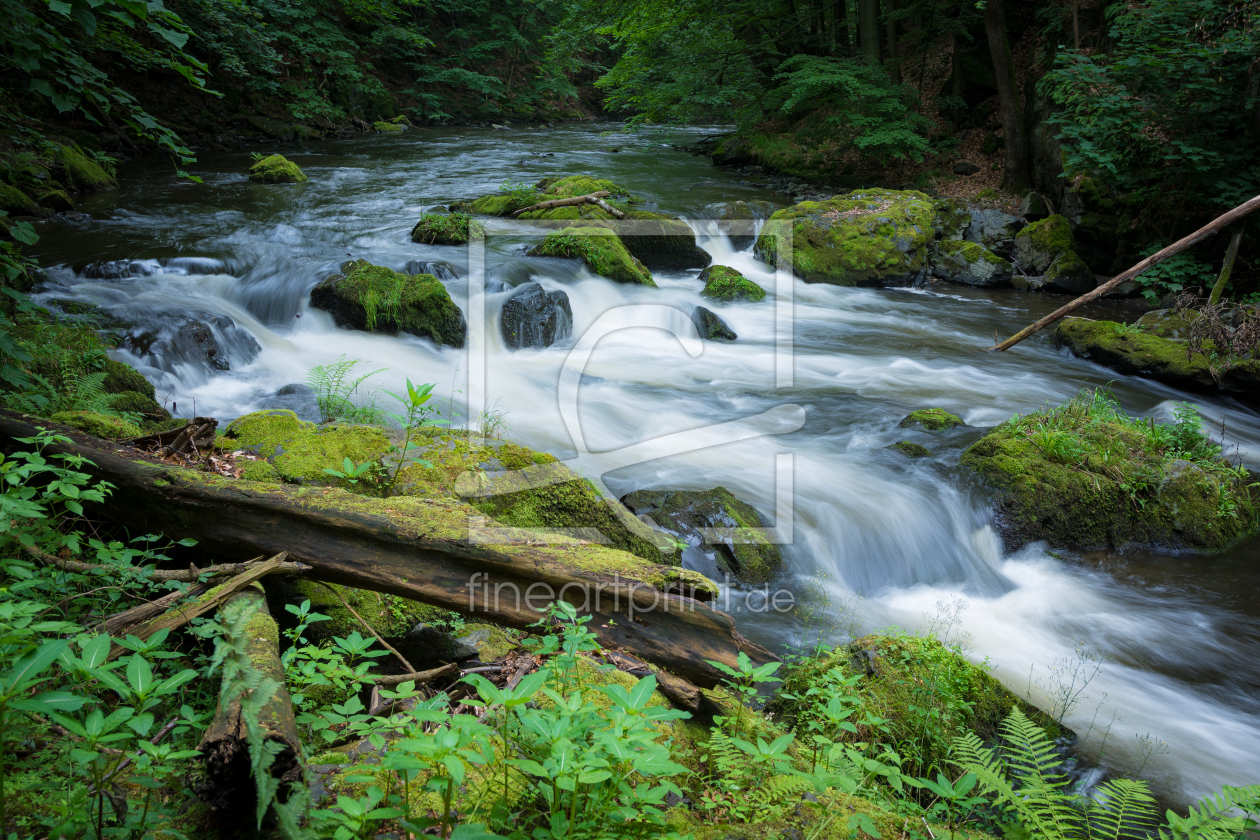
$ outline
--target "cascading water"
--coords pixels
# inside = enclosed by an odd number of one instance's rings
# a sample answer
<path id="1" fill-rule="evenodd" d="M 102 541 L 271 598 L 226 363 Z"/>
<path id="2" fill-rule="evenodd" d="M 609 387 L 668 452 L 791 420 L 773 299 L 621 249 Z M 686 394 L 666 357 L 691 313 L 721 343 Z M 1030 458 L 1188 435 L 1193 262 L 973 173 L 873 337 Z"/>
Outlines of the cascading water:
<path id="1" fill-rule="evenodd" d="M 1017 693 L 1042 701 L 1052 665 L 1082 646 L 1098 647 L 1111 658 L 1066 722 L 1088 738 L 1104 767 L 1133 772 L 1144 733 L 1170 745 L 1145 766 L 1162 794 L 1183 801 L 1226 785 L 1260 782 L 1260 568 L 1250 547 L 1219 558 L 1100 554 L 1062 559 L 1034 546 L 1007 557 L 991 524 L 986 490 L 957 464 L 960 452 L 984 427 L 1107 382 L 1127 411 L 1164 418 L 1183 394 L 1149 381 L 1125 378 L 1034 340 L 1007 354 L 982 353 L 995 334 L 1007 335 L 1062 302 L 1053 297 L 951 288 L 882 291 L 790 283 L 793 300 L 791 386 L 777 387 L 775 301 L 716 306 L 739 340 L 698 344 L 688 337 L 691 310 L 703 302 L 695 272 L 654 272 L 660 289 L 617 285 L 567 261 L 523 256 L 524 233 L 490 237 L 485 268 L 486 331 L 484 377 L 488 403 L 506 412 L 511 437 L 565 459 L 579 455 L 564 413 L 576 411 L 585 449 L 576 464 L 619 494 L 648 487 L 706 489 L 721 485 L 770 515 L 775 509 L 778 456 L 790 454 L 794 511 L 786 587 L 800 594 L 819 584 L 837 600 L 861 593 L 863 626 L 921 628 L 940 602 L 963 597 L 962 628 L 974 637 L 973 647 Z M 80 226 L 46 224 L 36 256 L 54 268 L 38 300 L 90 302 L 130 324 L 120 353 L 158 383 L 159 397 L 222 421 L 252 410 L 281 387 L 342 356 L 364 360 L 363 371 L 386 368 L 370 385 L 397 391 L 405 378 L 433 383 L 460 405 L 474 356 L 420 339 L 338 330 L 328 315 L 306 305 L 310 289 L 349 258 L 438 275 L 465 308 L 471 271 L 464 249 L 411 244 L 407 233 L 420 212 L 437 204 L 494 192 L 500 183 L 578 172 L 609 178 L 643 194 L 661 210 L 691 217 L 718 200 L 772 198 L 768 191 L 647 138 L 618 139 L 619 153 L 606 149 L 594 128 L 546 131 L 432 131 L 316 145 L 290 155 L 312 179 L 298 188 L 248 184 L 244 155 L 205 156 L 202 187 L 177 181 L 159 166 L 125 166 L 122 191 L 81 202 L 95 219 Z M 509 350 L 499 332 L 499 310 L 515 289 L 528 282 L 568 294 L 572 336 L 544 349 Z M 910 410 L 929 406 L 953 410 L 970 425 L 935 437 L 932 457 L 912 462 L 884 448 L 904 436 L 895 425 Z M 773 648 L 792 640 L 797 627 L 790 615 L 747 608 L 744 591 L 728 589 L 726 601 L 744 633 Z M 1231 402 L 1195 398 L 1205 416 L 1224 426 L 1248 463 L 1260 464 L 1260 418 Z M 709 223 L 697 223 L 705 250 L 771 291 L 776 277 L 747 250 L 737 250 Z M 558 383 L 568 353 L 596 322 L 613 329 L 590 352 L 575 408 L 561 403 Z M 687 431 L 700 448 L 626 464 L 615 454 L 638 442 Z M 761 435 L 714 446 L 708 428 L 771 411 Z M 520 159 L 545 150 L 555 157 Z"/>

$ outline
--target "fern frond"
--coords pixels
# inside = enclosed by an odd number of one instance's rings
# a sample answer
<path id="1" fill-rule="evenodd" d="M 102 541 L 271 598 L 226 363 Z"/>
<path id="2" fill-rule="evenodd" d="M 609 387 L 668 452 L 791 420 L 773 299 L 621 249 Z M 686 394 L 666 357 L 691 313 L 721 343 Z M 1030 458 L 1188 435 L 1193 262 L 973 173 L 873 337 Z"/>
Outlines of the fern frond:
<path id="1" fill-rule="evenodd" d="M 1260 813 L 1260 785 L 1238 787 L 1225 787 L 1214 797 L 1204 797 L 1197 805 L 1190 808 L 1186 817 L 1182 818 L 1171 811 L 1167 812 L 1168 825 L 1159 829 L 1160 840 L 1231 840 L 1242 837 L 1244 833 L 1256 826 L 1256 818 Z M 1229 813 L 1235 810 L 1242 813 Z"/>
<path id="2" fill-rule="evenodd" d="M 1100 785 L 1096 790 L 1094 796 L 1086 800 L 1086 824 L 1090 840 L 1146 840 L 1158 819 L 1155 802 L 1145 782 L 1126 779 L 1115 779 Z"/>
<path id="3" fill-rule="evenodd" d="M 1080 814 L 1073 796 L 1066 791 L 1068 779 L 1056 770 L 1060 763 L 1060 758 L 1043 730 L 1031 721 L 1018 708 L 1014 708 L 1000 726 L 1004 737 L 1008 771 L 1019 783 L 1019 803 L 1015 806 L 1023 813 L 1034 814 L 1043 831 L 1051 837 L 1070 837 L 1079 835 Z"/>

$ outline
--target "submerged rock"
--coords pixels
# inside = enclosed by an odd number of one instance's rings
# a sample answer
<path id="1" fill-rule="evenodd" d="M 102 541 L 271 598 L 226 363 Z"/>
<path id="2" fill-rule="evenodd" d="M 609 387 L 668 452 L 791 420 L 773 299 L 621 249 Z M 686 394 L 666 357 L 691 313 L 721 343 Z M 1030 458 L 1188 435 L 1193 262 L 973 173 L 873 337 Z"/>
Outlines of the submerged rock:
<path id="1" fill-rule="evenodd" d="M 722 319 L 710 310 L 704 307 L 697 306 L 693 312 L 692 319 L 702 339 L 732 341 L 736 340 L 737 336 Z"/>
<path id="2" fill-rule="evenodd" d="M 780 242 L 775 228 L 789 225 L 792 232 L 792 263 L 795 274 L 806 281 L 849 286 L 912 286 L 926 277 L 928 268 L 928 247 L 935 235 L 933 224 L 935 213 L 931 200 L 922 192 L 869 189 L 860 190 L 822 202 L 807 201 L 775 213 L 758 236 L 756 252 L 771 265 L 778 265 Z"/>
<path id="3" fill-rule="evenodd" d="M 545 291 L 539 283 L 532 282 L 519 287 L 503 304 L 500 315 L 500 332 L 506 345 L 511 349 L 546 347 L 571 335 L 573 318 L 568 296 L 563 290 Z"/>
<path id="4" fill-rule="evenodd" d="M 898 424 L 898 428 L 908 428 L 916 426 L 920 426 L 930 431 L 937 431 L 965 425 L 962 419 L 942 409 L 936 408 L 930 408 L 913 411 Z"/>
<path id="5" fill-rule="evenodd" d="M 739 300 L 760 301 L 766 297 L 765 289 L 745 278 L 738 270 L 725 266 L 710 266 L 701 272 L 698 279 L 705 284 L 701 293 L 703 297 L 722 302 L 730 302 Z"/>
<path id="6" fill-rule="evenodd" d="M 748 226 L 730 222 L 751 222 L 767 219 L 779 208 L 771 202 L 758 200 L 750 201 L 739 200 L 730 202 L 723 202 L 707 207 L 705 211 L 718 221 L 718 228 L 728 236 L 732 249 L 743 250 L 753 244 L 757 238 Z"/>
<path id="7" fill-rule="evenodd" d="M 279 183 L 296 183 L 305 182 L 307 178 L 298 166 L 281 155 L 276 154 L 261 159 L 252 164 L 249 171 L 249 180 L 257 182 L 274 184 Z"/>
<path id="8" fill-rule="evenodd" d="M 440 281 L 431 275 L 404 275 L 385 267 L 372 265 L 364 259 L 343 264 L 341 274 L 329 276 L 311 291 L 311 305 L 329 312 L 339 327 L 371 331 L 402 332 L 428 338 L 438 345 L 464 346 L 467 328 L 463 314 Z"/>
<path id="9" fill-rule="evenodd" d="M 976 242 L 950 240 L 933 244 L 932 269 L 935 276 L 953 283 L 979 287 L 996 287 L 1009 285 L 1013 272 L 1013 265 Z"/>
<path id="10" fill-rule="evenodd" d="M 745 583 L 754 584 L 768 581 L 782 564 L 781 549 L 762 534 L 750 533 L 741 529 L 762 529 L 767 527 L 762 517 L 753 507 L 741 501 L 722 486 L 705 491 L 667 490 L 637 490 L 623 497 L 621 502 L 637 516 L 650 518 L 658 527 L 685 540 L 692 545 L 708 549 L 716 553 L 720 568 Z M 704 535 L 707 528 L 718 532 Z"/>
<path id="11" fill-rule="evenodd" d="M 582 260 L 595 273 L 617 282 L 642 285 L 656 288 L 656 284 L 647 268 L 636 258 L 631 255 L 619 237 L 609 229 L 597 226 L 568 227 L 550 234 L 538 245 L 527 253 L 532 256 L 574 258 Z"/>
<path id="12" fill-rule="evenodd" d="M 227 340 L 231 340 L 238 350 L 244 350 L 251 358 L 261 351 L 261 347 L 253 337 L 243 330 L 238 329 L 232 319 L 225 316 L 206 313 L 184 316 L 182 331 L 187 340 L 191 341 L 213 369 L 226 371 L 230 369 L 227 350 L 220 341 L 220 334 Z"/>
<path id="13" fill-rule="evenodd" d="M 412 229 L 410 236 L 413 242 L 424 244 L 449 245 L 458 245 L 467 244 L 474 230 L 484 236 L 484 225 L 463 213 L 424 213 Z"/>
<path id="14" fill-rule="evenodd" d="M 926 447 L 912 442 L 903 440 L 890 445 L 886 448 L 896 451 L 911 458 L 916 458 L 929 457 L 931 453 Z"/>

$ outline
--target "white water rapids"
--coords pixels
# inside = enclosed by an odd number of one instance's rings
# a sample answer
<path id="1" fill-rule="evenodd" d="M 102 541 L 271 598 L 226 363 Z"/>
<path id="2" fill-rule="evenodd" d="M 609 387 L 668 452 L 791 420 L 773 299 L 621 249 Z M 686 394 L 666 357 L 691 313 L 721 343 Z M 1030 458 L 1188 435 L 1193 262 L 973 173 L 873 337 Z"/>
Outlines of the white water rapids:
<path id="1" fill-rule="evenodd" d="M 485 391 L 490 405 L 506 412 L 511 438 L 566 459 L 577 455 L 558 403 L 559 371 L 575 342 L 601 317 L 626 325 L 598 342 L 581 379 L 577 411 L 587 450 L 599 453 L 792 405 L 804 407 L 800 430 L 700 448 L 604 472 L 612 456 L 583 455 L 580 468 L 620 495 L 638 488 L 728 489 L 771 517 L 776 508 L 776 455 L 790 455 L 794 512 L 784 585 L 802 597 L 817 580 L 838 605 L 860 592 L 862 627 L 923 629 L 939 602 L 965 598 L 960 629 L 973 635 L 972 647 L 1016 693 L 1042 703 L 1052 664 L 1085 647 L 1103 650 L 1109 659 L 1065 723 L 1089 737 L 1085 750 L 1111 772 L 1137 771 L 1141 734 L 1167 742 L 1168 753 L 1151 757 L 1143 772 L 1170 801 L 1187 801 L 1225 784 L 1260 783 L 1260 568 L 1254 548 L 1215 558 L 1126 555 L 1054 556 L 1034 546 L 1006 557 L 990 520 L 988 494 L 957 462 L 979 429 L 1107 382 L 1130 413 L 1169 417 L 1173 401 L 1193 399 L 1255 468 L 1260 464 L 1260 417 L 1232 402 L 1196 398 L 1075 359 L 1039 337 L 1006 354 L 983 353 L 996 333 L 1005 336 L 1062 302 L 1062 298 L 937 286 L 924 290 L 869 290 L 789 282 L 793 299 L 791 387 L 777 387 L 775 301 L 713 306 L 739 337 L 734 343 L 679 341 L 701 291 L 695 272 L 654 272 L 660 289 L 618 285 L 567 261 L 523 257 L 520 235 L 491 238 L 487 254 Z M 647 137 L 607 139 L 592 127 L 545 131 L 435 130 L 286 149 L 312 180 L 296 188 L 248 185 L 245 153 L 207 155 L 200 164 L 205 186 L 178 182 L 160 162 L 124 168 L 124 190 L 84 201 L 94 218 L 80 226 L 43 224 L 37 257 L 56 268 L 42 298 L 91 300 L 141 322 L 192 311 L 226 316 L 262 346 L 256 358 L 229 346 L 231 371 L 214 371 L 187 358 L 133 358 L 186 417 L 194 411 L 226 421 L 339 356 L 363 360 L 362 371 L 388 368 L 369 382 L 376 389 L 400 390 L 406 377 L 463 403 L 474 358 L 467 350 L 439 349 L 426 340 L 336 329 L 329 315 L 307 306 L 310 288 L 351 256 L 400 269 L 408 260 L 444 261 L 458 276 L 445 282 L 454 300 L 468 310 L 467 251 L 411 244 L 408 233 L 422 209 L 493 192 L 502 181 L 587 172 L 623 183 L 662 210 L 695 217 L 711 201 L 767 197 L 767 191 Z M 510 288 L 531 279 L 570 295 L 575 337 L 545 350 L 508 351 L 498 334 L 497 313 Z M 775 275 L 748 250 L 733 252 L 726 237 L 709 233 L 701 241 L 717 263 L 730 265 L 773 292 Z M 798 632 L 792 616 L 739 611 L 740 631 L 774 649 Z M 896 429 L 908 411 L 933 405 L 959 414 L 971 427 L 937 434 Z M 78 269 L 89 261 L 148 258 L 150 273 L 109 280 L 86 280 Z M 884 447 L 904 437 L 927 445 L 933 456 L 913 462 Z M 615 307 L 643 304 L 673 306 L 636 314 Z"/>

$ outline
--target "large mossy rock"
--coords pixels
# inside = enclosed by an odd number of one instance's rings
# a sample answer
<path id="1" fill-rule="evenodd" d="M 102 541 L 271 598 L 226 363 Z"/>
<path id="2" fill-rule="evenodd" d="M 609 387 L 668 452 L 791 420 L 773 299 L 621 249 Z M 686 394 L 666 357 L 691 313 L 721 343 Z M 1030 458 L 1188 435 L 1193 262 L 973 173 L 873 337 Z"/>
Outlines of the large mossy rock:
<path id="1" fill-rule="evenodd" d="M 792 236 L 792 265 L 795 274 L 806 281 L 848 286 L 910 286 L 925 279 L 928 268 L 928 247 L 935 237 L 934 224 L 935 211 L 931 200 L 922 192 L 869 189 L 857 191 L 822 202 L 807 201 L 774 213 L 759 235 L 756 246 L 757 253 L 771 265 L 778 265 L 781 248 L 776 229 L 790 227 Z"/>
<path id="2" fill-rule="evenodd" d="M 970 241 L 948 240 L 935 243 L 932 249 L 932 269 L 934 275 L 951 283 L 979 287 L 1003 287 L 1009 285 L 1013 274 L 1013 266 L 1006 260 L 979 244 Z"/>
<path id="3" fill-rule="evenodd" d="M 971 220 L 964 235 L 966 240 L 979 244 L 1005 258 L 1011 257 L 1014 251 L 1014 240 L 1025 225 L 1025 220 L 996 209 L 969 207 L 968 210 Z"/>
<path id="4" fill-rule="evenodd" d="M 1180 332 L 1175 323 L 1159 324 L 1153 320 L 1149 328 L 1128 326 L 1114 322 L 1066 318 L 1055 328 L 1054 339 L 1059 345 L 1068 348 L 1074 355 L 1091 360 L 1127 375 L 1143 376 L 1186 390 L 1205 392 L 1223 391 L 1251 402 L 1260 401 L 1260 360 L 1246 359 L 1218 368 L 1219 380 L 1213 374 L 1212 361 L 1202 353 L 1190 354 L 1184 341 L 1163 337 L 1158 333 L 1176 334 Z"/>
<path id="5" fill-rule="evenodd" d="M 441 281 L 429 274 L 404 275 L 385 267 L 372 265 L 364 259 L 343 264 L 342 274 L 330 276 L 312 290 L 311 304 L 330 313 L 339 327 L 371 331 L 402 332 L 428 338 L 436 344 L 463 348 L 466 338 L 467 326 L 462 312 L 454 303 Z"/>
<path id="6" fill-rule="evenodd" d="M 1149 444 L 1136 430 L 1118 423 L 1101 423 L 1075 434 L 1062 431 L 1041 431 L 1013 420 L 998 427 L 963 452 L 961 464 L 977 471 L 998 492 L 998 523 L 1008 548 L 1043 539 L 1053 547 L 1072 549 L 1113 549 L 1135 544 L 1215 551 L 1223 549 L 1255 531 L 1258 509 L 1244 479 L 1183 460 L 1163 462 L 1149 456 Z M 1138 474 L 1143 487 L 1134 486 Z"/>
<path id="7" fill-rule="evenodd" d="M 531 282 L 518 287 L 503 304 L 500 313 L 500 333 L 508 349 L 538 348 L 551 346 L 555 342 L 569 337 L 572 331 L 573 317 L 568 295 L 562 290 L 545 291 L 539 283 Z"/>
<path id="8" fill-rule="evenodd" d="M 90 158 L 74 143 L 64 144 L 56 143 L 53 155 L 57 163 L 64 169 L 67 187 L 74 191 L 83 192 L 102 191 L 118 187 L 116 180 L 106 172 L 100 164 Z"/>
<path id="9" fill-rule="evenodd" d="M 450 245 L 463 245 L 468 243 L 473 232 L 484 236 L 484 224 L 463 213 L 424 213 L 419 219 L 410 234 L 412 241 L 421 244 Z"/>
<path id="10" fill-rule="evenodd" d="M 462 212 L 480 215 L 509 216 L 518 210 L 544 201 L 575 197 L 601 191 L 610 192 L 609 203 L 617 206 L 619 200 L 632 200 L 628 190 L 610 181 L 586 176 L 570 176 L 557 179 L 545 179 L 536 184 L 534 194 L 518 194 L 501 193 L 484 196 L 470 201 L 454 202 L 449 209 L 453 212 Z M 587 204 L 526 213 L 518 217 L 527 220 L 548 219 L 572 220 L 590 215 L 595 218 L 606 219 L 611 218 L 595 205 Z"/>
<path id="11" fill-rule="evenodd" d="M 305 182 L 307 178 L 297 165 L 288 160 L 284 156 L 276 154 L 261 159 L 252 164 L 249 171 L 249 179 L 256 182 L 273 184 L 284 183 L 296 183 Z"/>
<path id="12" fill-rule="evenodd" d="M 767 294 L 763 288 L 744 277 L 738 270 L 725 266 L 714 265 L 704 269 L 697 278 L 705 284 L 700 296 L 720 302 L 749 301 L 762 301 Z"/>
<path id="13" fill-rule="evenodd" d="M 381 429 L 370 426 L 333 423 L 320 426 L 299 419 L 293 411 L 282 409 L 267 409 L 237 418 L 223 431 L 232 446 L 263 458 L 273 467 L 281 480 L 292 483 L 320 485 L 341 485 L 343 480 L 323 472 L 325 468 L 341 469 L 346 457 L 356 466 L 365 462 L 380 462 L 391 448 L 391 438 Z"/>
<path id="14" fill-rule="evenodd" d="M 647 516 L 660 528 L 690 543 L 713 552 L 716 556 L 719 568 L 745 583 L 756 584 L 769 580 L 782 565 L 781 548 L 759 533 L 752 533 L 741 529 L 765 529 L 767 525 L 756 509 L 740 500 L 722 486 L 705 491 L 667 490 L 637 490 L 621 498 L 622 503 L 639 517 Z"/>
<path id="15" fill-rule="evenodd" d="M 37 206 L 35 200 L 17 188 L 0 181 L 0 209 L 12 216 L 29 216 L 34 214 Z"/>
<path id="16" fill-rule="evenodd" d="M 965 425 L 962 419 L 949 412 L 939 408 L 927 408 L 913 411 L 899 422 L 898 428 L 910 428 L 918 426 L 930 431 L 939 431 Z"/>
<path id="17" fill-rule="evenodd" d="M 648 270 L 638 259 L 631 255 L 619 237 L 612 230 L 596 225 L 563 228 L 548 235 L 543 241 L 528 252 L 532 256 L 556 257 L 580 259 L 595 273 L 617 282 L 656 287 L 656 283 Z"/>
<path id="18" fill-rule="evenodd" d="M 110 407 L 117 412 L 127 412 L 141 415 L 146 425 L 162 422 L 171 418 L 169 411 L 156 400 L 155 386 L 136 370 L 126 363 L 113 359 L 106 359 L 105 366 L 106 377 L 102 385 L 104 392 L 118 396 Z"/>

